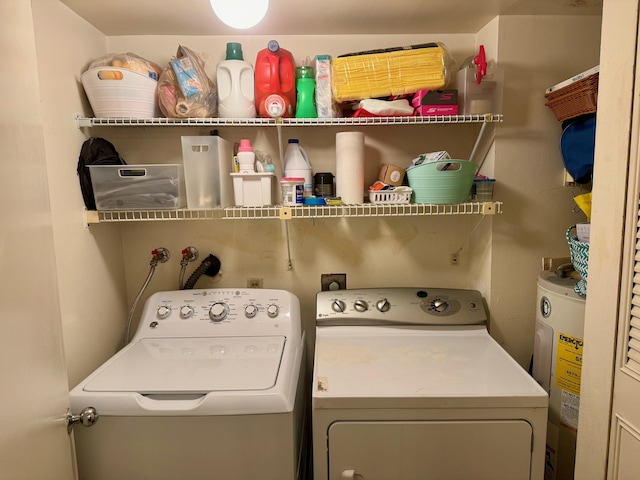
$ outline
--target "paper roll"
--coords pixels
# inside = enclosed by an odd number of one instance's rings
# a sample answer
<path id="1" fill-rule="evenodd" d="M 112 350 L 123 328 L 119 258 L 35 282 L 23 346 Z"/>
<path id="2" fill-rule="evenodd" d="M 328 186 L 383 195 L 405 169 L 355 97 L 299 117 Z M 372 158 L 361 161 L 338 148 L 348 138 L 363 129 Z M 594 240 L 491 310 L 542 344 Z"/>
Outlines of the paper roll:
<path id="1" fill-rule="evenodd" d="M 364 203 L 364 161 L 365 157 L 364 148 L 364 134 L 361 132 L 341 132 L 336 134 L 336 175 L 335 179 L 336 191 L 336 195 L 342 199 L 343 203 L 348 204 L 360 204 Z"/>

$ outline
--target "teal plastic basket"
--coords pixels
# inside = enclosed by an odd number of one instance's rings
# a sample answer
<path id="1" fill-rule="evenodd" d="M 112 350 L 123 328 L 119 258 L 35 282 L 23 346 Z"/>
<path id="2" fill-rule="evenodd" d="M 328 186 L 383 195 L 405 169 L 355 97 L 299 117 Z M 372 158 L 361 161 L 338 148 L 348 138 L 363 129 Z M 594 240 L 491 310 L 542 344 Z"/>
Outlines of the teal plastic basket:
<path id="1" fill-rule="evenodd" d="M 571 261 L 576 271 L 580 274 L 581 278 L 574 287 L 574 291 L 582 296 L 586 296 L 587 290 L 588 259 L 589 257 L 589 243 L 581 242 L 578 240 L 577 235 L 571 235 L 572 230 L 575 230 L 576 225 L 569 227 L 566 233 L 566 238 L 569 245 Z"/>
<path id="2" fill-rule="evenodd" d="M 464 203 L 468 200 L 478 166 L 472 162 L 454 159 L 449 159 L 419 165 L 408 168 L 406 172 L 409 185 L 413 190 L 412 203 L 449 204 Z"/>

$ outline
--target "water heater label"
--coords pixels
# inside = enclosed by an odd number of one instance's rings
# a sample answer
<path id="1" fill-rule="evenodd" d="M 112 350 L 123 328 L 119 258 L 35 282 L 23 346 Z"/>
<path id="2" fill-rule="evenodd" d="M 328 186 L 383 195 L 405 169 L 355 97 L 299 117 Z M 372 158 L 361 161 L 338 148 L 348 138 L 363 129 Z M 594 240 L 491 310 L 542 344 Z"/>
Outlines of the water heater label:
<path id="1" fill-rule="evenodd" d="M 557 338 L 557 353 L 555 375 L 555 381 L 557 386 L 575 395 L 580 396 L 581 373 L 583 348 L 583 339 L 559 332 Z"/>

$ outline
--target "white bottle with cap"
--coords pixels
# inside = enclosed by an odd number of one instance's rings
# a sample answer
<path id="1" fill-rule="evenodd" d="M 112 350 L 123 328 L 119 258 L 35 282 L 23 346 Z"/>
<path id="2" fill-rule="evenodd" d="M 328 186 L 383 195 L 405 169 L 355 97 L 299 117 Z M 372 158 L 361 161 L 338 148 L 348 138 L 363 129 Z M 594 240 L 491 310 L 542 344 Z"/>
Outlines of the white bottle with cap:
<path id="1" fill-rule="evenodd" d="M 289 139 L 287 149 L 285 150 L 284 163 L 285 177 L 299 177 L 304 178 L 304 196 L 309 197 L 313 195 L 312 172 L 312 168 L 307 155 L 304 149 L 299 143 L 299 139 Z"/>
<path id="2" fill-rule="evenodd" d="M 241 139 L 237 154 L 237 158 L 239 167 L 239 173 L 255 173 L 255 154 L 249 140 L 247 139 Z"/>

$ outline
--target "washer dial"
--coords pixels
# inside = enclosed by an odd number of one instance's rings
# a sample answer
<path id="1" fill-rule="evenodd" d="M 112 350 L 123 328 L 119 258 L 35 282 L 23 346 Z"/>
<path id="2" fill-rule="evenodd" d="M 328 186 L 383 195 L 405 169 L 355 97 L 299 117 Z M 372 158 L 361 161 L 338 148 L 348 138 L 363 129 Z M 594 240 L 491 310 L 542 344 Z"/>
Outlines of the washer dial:
<path id="1" fill-rule="evenodd" d="M 220 302 L 216 302 L 210 307 L 209 311 L 209 315 L 210 319 L 214 322 L 219 322 L 223 320 L 227 317 L 228 313 L 228 306 L 224 303 Z"/>
<path id="2" fill-rule="evenodd" d="M 157 308 L 157 317 L 160 319 L 166 319 L 171 313 L 171 308 L 167 306 L 163 305 Z"/>

